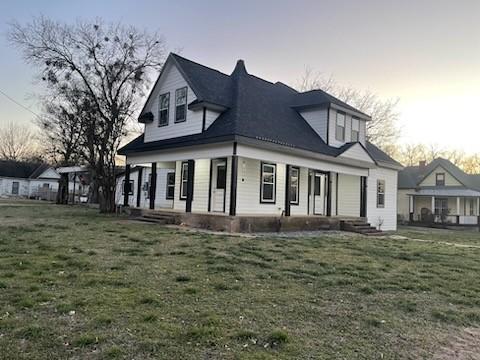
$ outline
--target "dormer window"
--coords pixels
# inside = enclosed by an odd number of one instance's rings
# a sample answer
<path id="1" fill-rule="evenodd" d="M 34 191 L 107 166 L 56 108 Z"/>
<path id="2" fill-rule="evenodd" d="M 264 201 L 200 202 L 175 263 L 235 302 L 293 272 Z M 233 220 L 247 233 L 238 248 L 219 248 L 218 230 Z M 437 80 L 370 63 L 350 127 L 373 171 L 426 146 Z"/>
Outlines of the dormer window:
<path id="1" fill-rule="evenodd" d="M 170 93 L 166 93 L 159 96 L 159 115 L 158 126 L 164 126 L 168 125 L 169 119 L 169 103 Z"/>
<path id="2" fill-rule="evenodd" d="M 436 186 L 445 186 L 445 173 L 436 173 Z"/>
<path id="3" fill-rule="evenodd" d="M 187 99 L 187 87 L 182 87 L 184 88 L 177 89 L 175 95 L 175 122 L 177 123 L 186 121 Z"/>
<path id="4" fill-rule="evenodd" d="M 352 122 L 351 137 L 351 141 L 354 142 L 358 142 L 359 140 L 359 135 L 360 123 L 359 119 L 355 118 L 352 118 Z"/>
<path id="5" fill-rule="evenodd" d="M 335 136 L 336 140 L 341 141 L 345 141 L 345 117 L 346 119 L 345 113 L 340 112 L 336 112 L 336 129 Z"/>

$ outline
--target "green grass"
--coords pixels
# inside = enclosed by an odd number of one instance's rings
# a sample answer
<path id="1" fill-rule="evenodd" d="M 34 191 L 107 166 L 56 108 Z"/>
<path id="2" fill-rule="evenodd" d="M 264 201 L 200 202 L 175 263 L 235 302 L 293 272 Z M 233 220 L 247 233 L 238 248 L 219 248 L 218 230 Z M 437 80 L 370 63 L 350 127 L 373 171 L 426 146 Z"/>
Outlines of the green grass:
<path id="1" fill-rule="evenodd" d="M 433 242 L 334 235 L 299 238 L 249 238 L 186 232 L 161 226 L 129 222 L 123 217 L 99 215 L 95 210 L 25 202 L 10 206 L 0 203 L 0 359 L 78 358 L 99 359 L 302 359 L 306 358 L 325 359 L 393 359 L 430 358 L 448 337 L 466 327 L 480 327 L 480 249 L 449 246 L 441 243 L 480 244 L 479 232 L 444 232 L 403 228 L 400 234 Z"/>

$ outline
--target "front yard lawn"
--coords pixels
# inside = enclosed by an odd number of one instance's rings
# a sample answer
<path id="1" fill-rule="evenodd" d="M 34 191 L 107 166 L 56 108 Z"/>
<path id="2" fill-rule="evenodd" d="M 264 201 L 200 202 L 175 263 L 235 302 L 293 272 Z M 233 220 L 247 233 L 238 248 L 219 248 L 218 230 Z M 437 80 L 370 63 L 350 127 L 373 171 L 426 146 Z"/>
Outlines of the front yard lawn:
<path id="1" fill-rule="evenodd" d="M 300 238 L 248 237 L 217 236 L 154 225 L 131 222 L 121 217 L 100 215 L 94 210 L 34 203 L 0 204 L 0 359 L 44 359 L 53 358 L 94 359 L 122 358 L 129 359 L 398 359 L 432 358 L 456 346 L 452 340 L 467 331 L 475 331 L 480 324 L 480 249 L 449 246 L 445 244 L 383 238 L 372 238 L 340 233 Z M 480 236 L 472 231 L 472 242 Z"/>

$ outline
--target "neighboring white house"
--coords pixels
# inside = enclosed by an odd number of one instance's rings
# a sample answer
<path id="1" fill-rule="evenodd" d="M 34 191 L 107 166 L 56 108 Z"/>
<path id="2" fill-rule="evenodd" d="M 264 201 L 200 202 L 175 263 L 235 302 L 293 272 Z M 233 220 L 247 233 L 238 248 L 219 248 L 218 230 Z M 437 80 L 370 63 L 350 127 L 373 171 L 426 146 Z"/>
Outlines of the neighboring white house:
<path id="1" fill-rule="evenodd" d="M 119 154 L 126 156 L 127 169 L 124 175 L 119 177 L 117 203 L 136 207 L 156 209 L 168 208 L 174 211 L 239 216 L 258 215 L 366 217 L 371 224 L 384 230 L 396 230 L 397 186 L 397 174 L 402 166 L 366 140 L 366 124 L 372 118 L 321 90 L 316 90 L 300 93 L 280 82 L 272 83 L 247 73 L 243 61 L 239 60 L 231 75 L 227 75 L 174 54 L 170 54 L 140 115 L 139 122 L 146 124 L 143 134 L 119 150 Z"/>
<path id="2" fill-rule="evenodd" d="M 418 166 L 405 167 L 399 174 L 398 195 L 398 214 L 401 221 L 429 223 L 433 221 L 461 225 L 477 225 L 480 214 L 480 175 L 467 174 L 448 160 L 441 158 L 437 158 L 427 165 L 423 160 Z"/>
<path id="3" fill-rule="evenodd" d="M 58 189 L 58 180 L 60 177 L 53 167 L 46 164 L 27 162 L 5 161 L 0 161 L 0 197 L 14 197 L 37 198 L 52 200 Z"/>

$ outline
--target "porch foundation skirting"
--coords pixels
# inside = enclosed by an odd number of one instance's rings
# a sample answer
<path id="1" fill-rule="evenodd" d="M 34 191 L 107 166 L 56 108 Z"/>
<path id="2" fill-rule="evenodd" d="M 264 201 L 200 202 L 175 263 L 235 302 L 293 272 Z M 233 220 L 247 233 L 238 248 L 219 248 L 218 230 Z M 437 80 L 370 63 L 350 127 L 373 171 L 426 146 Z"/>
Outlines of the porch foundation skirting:
<path id="1" fill-rule="evenodd" d="M 239 215 L 235 216 L 211 214 L 190 213 L 159 211 L 152 211 L 127 207 L 122 210 L 127 214 L 133 217 L 141 216 L 147 214 L 167 214 L 175 219 L 173 224 L 203 229 L 231 233 L 281 232 L 304 231 L 333 230 L 341 230 L 341 221 L 350 220 L 362 220 L 362 218 L 348 217 L 306 216 L 243 216 Z"/>

